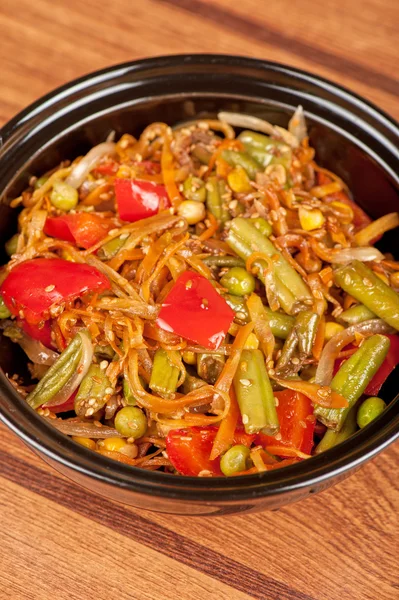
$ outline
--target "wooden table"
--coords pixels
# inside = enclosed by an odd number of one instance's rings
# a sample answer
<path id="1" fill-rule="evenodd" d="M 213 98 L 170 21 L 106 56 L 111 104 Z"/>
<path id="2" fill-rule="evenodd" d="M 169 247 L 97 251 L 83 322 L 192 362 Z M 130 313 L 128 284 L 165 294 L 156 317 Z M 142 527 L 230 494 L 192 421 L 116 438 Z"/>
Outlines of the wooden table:
<path id="1" fill-rule="evenodd" d="M 0 598 L 22 600 L 107 600 L 111 599 L 164 600 L 245 599 L 274 600 L 392 600 L 399 598 L 398 525 L 398 447 L 392 447 L 347 481 L 322 494 L 275 513 L 212 519 L 177 517 L 144 513 L 95 498 L 51 470 L 7 430 L 1 427 L 0 494 L 2 526 L 0 532 Z M 397 24 L 399 17 L 397 0 L 324 0 L 318 3 L 313 0 L 244 0 L 234 3 L 227 0 L 115 0 L 103 4 L 93 0 L 63 2 L 54 0 L 2 0 L 0 7 L 0 123 L 49 90 L 87 72 L 116 63 L 150 55 L 185 52 L 215 52 L 244 54 L 284 62 L 316 72 L 350 87 L 399 118 L 397 68 Z"/>

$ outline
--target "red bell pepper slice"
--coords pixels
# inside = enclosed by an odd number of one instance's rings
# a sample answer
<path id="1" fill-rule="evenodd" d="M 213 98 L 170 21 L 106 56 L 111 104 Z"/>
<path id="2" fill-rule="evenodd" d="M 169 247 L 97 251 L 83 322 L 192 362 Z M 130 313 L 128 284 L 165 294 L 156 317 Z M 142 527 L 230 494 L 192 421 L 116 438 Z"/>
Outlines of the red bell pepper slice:
<path id="1" fill-rule="evenodd" d="M 311 401 L 304 394 L 286 389 L 286 390 L 274 393 L 279 402 L 276 408 L 280 425 L 280 439 L 260 433 L 257 435 L 257 442 L 264 447 L 269 446 L 283 446 L 292 447 L 305 453 L 310 455 L 313 445 L 313 438 L 316 418 L 313 415 L 313 407 Z"/>
<path id="2" fill-rule="evenodd" d="M 99 216 L 92 213 L 81 212 L 73 214 L 67 214 L 57 217 L 48 217 L 45 222 L 44 233 L 51 237 L 75 243 L 80 247 L 89 248 L 104 238 L 115 225 Z"/>
<path id="3" fill-rule="evenodd" d="M 210 461 L 210 455 L 214 441 L 218 428 L 214 426 L 206 427 L 191 427 L 186 429 L 174 430 L 170 431 L 166 438 L 166 448 L 170 461 L 177 471 L 183 475 L 192 476 L 197 476 L 203 471 L 207 471 L 213 475 L 218 476 L 222 475 L 220 468 L 220 457 Z M 242 444 L 249 447 L 256 436 L 247 434 L 242 430 L 236 430 L 234 438 L 234 444 Z"/>
<path id="4" fill-rule="evenodd" d="M 157 321 L 159 327 L 210 349 L 217 349 L 222 342 L 234 318 L 235 314 L 206 278 L 194 272 L 186 271 L 180 275 L 175 284 L 163 302 Z"/>
<path id="5" fill-rule="evenodd" d="M 55 414 L 67 412 L 74 410 L 74 404 L 75 398 L 78 392 L 79 388 L 64 402 L 64 403 L 59 405 L 48 407 L 51 412 Z M 42 405 L 41 408 L 47 408 L 46 405 Z"/>
<path id="6" fill-rule="evenodd" d="M 38 258 L 20 263 L 14 267 L 0 287 L 0 292 L 6 305 L 12 314 L 24 319 L 31 324 L 36 324 L 49 318 L 51 308 L 55 307 L 64 302 L 71 301 L 89 292 L 99 292 L 110 288 L 110 284 L 107 278 L 95 268 L 86 264 L 76 263 L 59 259 Z"/>
<path id="7" fill-rule="evenodd" d="M 18 319 L 18 323 L 25 333 L 35 340 L 39 341 L 48 348 L 54 348 L 55 346 L 51 337 L 52 330 L 51 329 L 51 324 L 50 320 L 47 320 L 42 323 L 36 324 L 29 323 L 24 319 Z"/>
<path id="8" fill-rule="evenodd" d="M 102 175 L 113 175 L 117 172 L 119 167 L 118 163 L 112 161 L 111 161 L 96 165 L 92 171 L 92 173 Z"/>
<path id="9" fill-rule="evenodd" d="M 123 179 L 117 178 L 114 183 L 115 189 L 115 193 L 119 214 L 121 219 L 126 221 L 133 222 L 149 217 L 170 206 L 170 202 L 164 185 L 158 184 L 151 181 Z"/>
<path id="10" fill-rule="evenodd" d="M 399 335 L 392 334 L 387 336 L 390 340 L 390 347 L 387 355 L 383 363 L 366 388 L 364 394 L 368 396 L 374 396 L 378 394 L 382 386 L 390 374 L 399 363 Z M 337 373 L 340 367 L 347 359 L 336 359 L 334 366 L 334 375 Z M 353 343 L 345 347 L 345 351 L 354 348 Z"/>

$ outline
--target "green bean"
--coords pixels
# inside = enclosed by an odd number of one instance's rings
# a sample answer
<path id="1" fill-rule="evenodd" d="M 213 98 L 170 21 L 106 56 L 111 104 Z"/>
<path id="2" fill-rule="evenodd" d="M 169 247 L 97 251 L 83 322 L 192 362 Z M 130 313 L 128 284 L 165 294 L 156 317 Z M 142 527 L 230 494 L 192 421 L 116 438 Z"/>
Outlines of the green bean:
<path id="1" fill-rule="evenodd" d="M 74 401 L 74 410 L 79 417 L 88 416 L 88 410 L 91 415 L 104 407 L 113 392 L 110 380 L 98 364 L 92 364 L 82 381 Z"/>
<path id="2" fill-rule="evenodd" d="M 94 348 L 94 353 L 96 357 L 100 360 L 106 360 L 111 361 L 113 360 L 115 356 L 115 352 L 111 346 L 107 345 L 103 346 L 96 344 Z"/>
<path id="3" fill-rule="evenodd" d="M 266 135 L 256 132 L 248 130 L 244 130 L 239 134 L 238 138 L 245 146 L 249 146 L 258 150 L 268 152 L 276 148 L 289 148 L 285 143 L 280 140 L 276 140 Z"/>
<path id="4" fill-rule="evenodd" d="M 8 255 L 11 256 L 17 252 L 17 248 L 20 234 L 14 234 L 5 244 L 5 249 Z"/>
<path id="5" fill-rule="evenodd" d="M 234 445 L 221 457 L 220 466 L 222 473 L 226 476 L 231 476 L 237 473 L 244 471 L 248 468 L 248 464 L 250 459 L 250 450 L 247 446 L 241 445 Z"/>
<path id="6" fill-rule="evenodd" d="M 269 307 L 264 307 L 265 312 L 268 318 L 270 327 L 272 332 L 275 337 L 282 339 L 286 339 L 288 336 L 294 324 L 294 318 L 290 316 L 283 313 L 272 311 Z"/>
<path id="7" fill-rule="evenodd" d="M 204 181 L 198 177 L 194 177 L 193 175 L 189 175 L 186 179 L 183 184 L 183 193 L 186 199 L 194 201 L 205 202 L 207 194 Z"/>
<path id="8" fill-rule="evenodd" d="M 181 389 L 184 394 L 188 394 L 188 393 L 206 385 L 206 382 L 194 376 L 187 374 Z"/>
<path id="9" fill-rule="evenodd" d="M 340 268 L 334 272 L 334 277 L 335 283 L 374 313 L 397 330 L 399 330 L 399 295 L 376 275 L 374 272 L 359 261 L 353 261 L 353 262 Z"/>
<path id="10" fill-rule="evenodd" d="M 128 381 L 125 377 L 124 377 L 122 386 L 124 399 L 127 405 L 132 406 L 136 405 L 137 402 L 135 397 L 133 394 Z"/>
<path id="11" fill-rule="evenodd" d="M 264 357 L 260 350 L 243 350 L 238 368 L 234 378 L 234 386 L 245 430 L 249 434 L 261 431 L 269 435 L 273 435 L 277 433 L 279 429 L 279 423 L 276 408 L 274 395 L 265 366 Z"/>
<path id="12" fill-rule="evenodd" d="M 207 196 L 206 199 L 206 205 L 208 210 L 215 218 L 218 222 L 223 224 L 228 221 L 230 217 L 227 204 L 230 193 L 224 181 L 219 179 L 215 176 L 213 176 L 208 178 L 206 185 Z"/>
<path id="13" fill-rule="evenodd" d="M 213 354 L 199 353 L 197 357 L 197 373 L 200 378 L 201 379 L 212 385 L 214 385 L 222 371 L 225 364 L 225 356 L 222 354 Z"/>
<path id="14" fill-rule="evenodd" d="M 250 319 L 248 309 L 245 301 L 242 297 L 226 294 L 222 296 L 226 302 L 230 307 L 236 313 L 234 321 L 238 324 L 242 325 L 248 323 Z"/>
<path id="15" fill-rule="evenodd" d="M 204 258 L 203 261 L 207 266 L 212 267 L 228 268 L 237 267 L 245 267 L 245 261 L 238 257 L 225 255 L 226 256 L 218 255 L 215 255 Z"/>
<path id="16" fill-rule="evenodd" d="M 228 245 L 242 258 L 246 260 L 255 252 L 261 252 L 273 258 L 274 262 L 277 293 L 280 303 L 285 311 L 290 314 L 296 313 L 305 305 L 313 302 L 309 289 L 300 276 L 285 259 L 268 238 L 263 235 L 248 219 L 238 217 L 232 220 L 227 239 Z M 265 283 L 264 271 L 267 266 L 264 260 L 256 260 L 253 265 L 259 269 L 257 275 L 260 280 Z"/>
<path id="17" fill-rule="evenodd" d="M 173 397 L 176 391 L 179 378 L 179 369 L 170 362 L 169 356 L 167 351 L 163 349 L 158 349 L 155 354 L 154 358 L 153 365 L 149 386 L 152 391 L 165 398 L 169 398 Z M 170 352 L 179 358 L 179 352 L 175 351 Z"/>
<path id="18" fill-rule="evenodd" d="M 3 298 L 1 294 L 0 295 L 0 319 L 6 319 L 10 317 L 11 315 L 11 313 L 5 303 Z"/>
<path id="19" fill-rule="evenodd" d="M 289 146 L 283 142 L 276 140 L 265 135 L 249 131 L 244 131 L 239 135 L 238 139 L 243 142 L 246 152 L 264 168 L 271 164 L 282 164 L 286 169 L 290 168 L 292 160 L 292 152 Z"/>
<path id="20" fill-rule="evenodd" d="M 339 316 L 339 320 L 343 321 L 349 325 L 353 325 L 372 319 L 377 316 L 365 306 L 361 304 L 352 306 L 352 307 L 342 312 Z"/>
<path id="21" fill-rule="evenodd" d="M 147 419 L 142 410 L 135 406 L 126 406 L 117 412 L 114 421 L 115 428 L 123 437 L 137 439 L 143 437 L 147 430 Z"/>
<path id="22" fill-rule="evenodd" d="M 357 422 L 358 426 L 362 429 L 378 417 L 385 410 L 386 406 L 385 401 L 378 397 L 370 397 L 363 401 L 359 408 L 357 412 Z"/>
<path id="23" fill-rule="evenodd" d="M 100 247 L 97 253 L 98 257 L 102 260 L 109 260 L 113 258 L 121 249 L 125 245 L 126 239 L 121 240 L 120 236 L 111 240 Z"/>
<path id="24" fill-rule="evenodd" d="M 230 165 L 234 167 L 241 166 L 247 173 L 250 179 L 255 180 L 257 173 L 261 171 L 261 165 L 249 155 L 245 153 L 231 150 L 223 150 L 221 157 L 224 160 Z"/>
<path id="25" fill-rule="evenodd" d="M 79 198 L 78 197 L 78 193 L 76 189 L 70 185 L 62 181 L 55 181 L 50 196 L 50 200 L 52 205 L 61 210 L 68 211 L 72 210 L 77 206 Z"/>
<path id="26" fill-rule="evenodd" d="M 300 311 L 296 317 L 294 325 L 289 334 L 284 345 L 282 352 L 276 366 L 276 370 L 280 376 L 291 374 L 298 371 L 302 366 L 304 360 L 312 354 L 312 350 L 320 319 L 319 315 L 310 311 Z"/>
<path id="27" fill-rule="evenodd" d="M 357 409 L 356 406 L 353 406 L 348 413 L 339 432 L 328 429 L 325 433 L 322 439 L 319 443 L 315 449 L 315 453 L 318 454 L 327 450 L 335 446 L 349 438 L 356 432 L 356 413 Z"/>
<path id="28" fill-rule="evenodd" d="M 245 268 L 239 267 L 233 267 L 223 275 L 220 281 L 221 285 L 228 290 L 229 293 L 238 296 L 243 296 L 251 294 L 255 289 L 255 279 L 252 274 L 248 272 Z"/>
<path id="29" fill-rule="evenodd" d="M 28 404 L 35 409 L 51 400 L 64 386 L 76 372 L 82 357 L 83 347 L 83 336 L 89 337 L 87 330 L 82 330 L 77 333 L 68 346 L 61 354 L 55 363 L 49 369 L 34 389 L 26 398 Z"/>
<path id="30" fill-rule="evenodd" d="M 369 383 L 382 364 L 388 352 L 390 344 L 389 338 L 385 336 L 377 334 L 366 339 L 361 346 L 349 359 L 344 362 L 331 382 L 331 389 L 339 393 L 349 402 L 347 408 L 330 409 L 317 406 L 314 413 L 318 419 L 331 429 L 335 431 L 340 431 L 349 411 L 363 393 Z"/>
<path id="31" fill-rule="evenodd" d="M 193 156 L 203 164 L 208 165 L 211 157 L 212 153 L 207 150 L 203 146 L 197 145 L 192 151 L 192 156 Z"/>

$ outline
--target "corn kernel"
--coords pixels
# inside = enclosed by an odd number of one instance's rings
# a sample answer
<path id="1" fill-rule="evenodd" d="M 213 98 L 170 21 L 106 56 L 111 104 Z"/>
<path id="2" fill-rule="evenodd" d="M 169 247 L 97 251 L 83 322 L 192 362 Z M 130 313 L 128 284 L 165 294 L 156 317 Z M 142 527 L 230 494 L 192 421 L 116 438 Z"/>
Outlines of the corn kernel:
<path id="1" fill-rule="evenodd" d="M 339 201 L 334 201 L 329 205 L 336 210 L 335 211 L 339 213 L 339 218 L 340 222 L 344 224 L 348 224 L 352 222 L 354 218 L 354 214 L 353 210 L 350 205 L 344 203 Z"/>
<path id="2" fill-rule="evenodd" d="M 244 348 L 247 349 L 257 349 L 259 345 L 259 343 L 258 339 L 254 333 L 250 333 L 245 343 Z"/>
<path id="3" fill-rule="evenodd" d="M 300 207 L 298 212 L 301 225 L 302 229 L 309 231 L 321 228 L 325 222 L 325 218 L 322 212 L 318 209 L 313 209 L 309 210 L 302 207 Z"/>
<path id="4" fill-rule="evenodd" d="M 228 174 L 227 179 L 229 185 L 232 190 L 237 193 L 248 193 L 252 191 L 252 188 L 250 184 L 250 180 L 246 172 L 243 167 L 237 166 Z"/>
<path id="5" fill-rule="evenodd" d="M 344 330 L 344 326 L 334 322 L 327 322 L 325 326 L 325 341 L 328 341 L 337 334 Z"/>
<path id="6" fill-rule="evenodd" d="M 182 357 L 184 362 L 187 364 L 192 365 L 196 365 L 197 363 L 197 356 L 195 352 L 189 351 L 183 351 Z"/>
<path id="7" fill-rule="evenodd" d="M 83 446 L 89 449 L 94 450 L 96 449 L 96 444 L 92 439 L 84 437 L 76 436 L 72 436 L 73 441 L 74 441 Z"/>
<path id="8" fill-rule="evenodd" d="M 109 437 L 111 438 L 103 439 L 101 447 L 105 450 L 115 452 L 121 452 L 121 451 L 124 447 L 126 445 L 126 441 L 124 439 L 117 437 Z"/>

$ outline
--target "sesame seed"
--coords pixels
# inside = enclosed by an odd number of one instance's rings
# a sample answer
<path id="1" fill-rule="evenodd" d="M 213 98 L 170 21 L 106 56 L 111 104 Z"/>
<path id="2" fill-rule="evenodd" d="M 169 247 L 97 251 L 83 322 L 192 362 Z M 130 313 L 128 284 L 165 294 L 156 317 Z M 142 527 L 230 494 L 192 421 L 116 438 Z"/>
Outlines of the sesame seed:
<path id="1" fill-rule="evenodd" d="M 251 381 L 247 379 L 240 379 L 240 383 L 245 387 L 247 387 L 251 385 Z"/>
<path id="2" fill-rule="evenodd" d="M 281 433 L 278 433 L 274 436 L 277 441 L 279 441 L 283 438 L 282 437 Z"/>
<path id="3" fill-rule="evenodd" d="M 276 407 L 279 406 L 279 399 L 276 397 L 274 397 L 275 405 Z"/>
<path id="4" fill-rule="evenodd" d="M 236 316 L 237 318 L 242 320 L 245 319 L 245 315 L 246 316 L 244 312 L 238 311 L 236 314 Z"/>
<path id="5" fill-rule="evenodd" d="M 297 365 L 301 362 L 300 361 L 299 358 L 295 357 L 293 358 L 292 359 L 292 364 Z"/>
<path id="6" fill-rule="evenodd" d="M 93 415 L 95 411 L 94 408 L 90 408 L 86 411 L 85 416 L 88 417 Z"/>
<path id="7" fill-rule="evenodd" d="M 110 341 L 113 341 L 115 338 L 115 336 L 113 332 L 111 331 L 109 332 L 108 332 L 107 336 Z"/>
<path id="8" fill-rule="evenodd" d="M 120 240 L 124 241 L 125 240 L 129 237 L 129 233 L 125 233 L 120 236 Z"/>
<path id="9" fill-rule="evenodd" d="M 119 229 L 115 228 L 111 230 L 108 233 L 108 235 L 113 235 L 119 232 Z"/>
<path id="10" fill-rule="evenodd" d="M 46 292 L 50 292 L 54 290 L 55 289 L 55 285 L 53 284 L 50 285 L 45 288 L 45 289 Z"/>
<path id="11" fill-rule="evenodd" d="M 268 372 L 269 376 L 273 377 L 275 374 L 275 370 L 273 369 L 269 369 L 270 370 Z"/>
<path id="12" fill-rule="evenodd" d="M 96 400 L 95 398 L 91 398 L 87 401 L 87 405 L 90 406 L 94 406 L 96 404 Z"/>
<path id="13" fill-rule="evenodd" d="M 105 370 L 108 366 L 108 361 L 104 360 L 100 362 L 100 368 L 101 370 Z"/>
<path id="14" fill-rule="evenodd" d="M 113 388 L 111 387 L 109 387 L 105 389 L 105 394 L 109 395 L 113 393 Z"/>
<path id="15" fill-rule="evenodd" d="M 248 415 L 244 414 L 242 416 L 242 421 L 244 425 L 248 423 L 249 422 L 249 418 Z"/>

